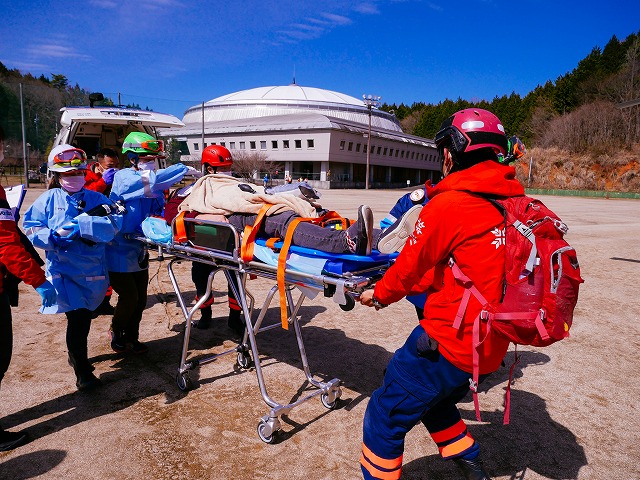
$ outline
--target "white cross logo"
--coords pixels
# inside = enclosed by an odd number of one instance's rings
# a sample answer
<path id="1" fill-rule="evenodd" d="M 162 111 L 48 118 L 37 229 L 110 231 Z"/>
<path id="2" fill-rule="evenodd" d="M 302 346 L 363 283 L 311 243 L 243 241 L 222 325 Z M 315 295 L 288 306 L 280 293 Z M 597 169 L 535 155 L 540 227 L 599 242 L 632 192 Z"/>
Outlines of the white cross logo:
<path id="1" fill-rule="evenodd" d="M 490 243 L 496 246 L 495 247 L 497 250 L 500 246 L 505 245 L 506 242 L 505 233 L 504 229 L 501 229 L 497 227 L 490 232 L 493 233 L 496 238 Z"/>

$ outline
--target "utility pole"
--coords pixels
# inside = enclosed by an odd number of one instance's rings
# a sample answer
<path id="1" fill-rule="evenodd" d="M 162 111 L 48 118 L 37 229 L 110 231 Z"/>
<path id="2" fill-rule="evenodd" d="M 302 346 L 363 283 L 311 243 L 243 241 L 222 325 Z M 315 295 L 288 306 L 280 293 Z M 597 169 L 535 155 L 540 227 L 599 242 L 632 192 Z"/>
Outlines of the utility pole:
<path id="1" fill-rule="evenodd" d="M 379 96 L 375 96 L 363 94 L 363 99 L 364 103 L 368 110 L 369 121 L 368 124 L 367 149 L 366 168 L 365 189 L 369 190 L 370 186 L 369 184 L 370 168 L 370 155 L 371 147 L 370 143 L 371 133 L 372 109 L 374 107 L 378 108 L 381 97 Z"/>
<path id="2" fill-rule="evenodd" d="M 27 146 L 25 128 L 24 108 L 23 95 L 23 86 L 21 82 L 19 85 L 20 100 L 21 116 L 22 132 L 23 150 L 23 164 L 25 180 L 25 188 L 29 188 L 28 169 Z"/>

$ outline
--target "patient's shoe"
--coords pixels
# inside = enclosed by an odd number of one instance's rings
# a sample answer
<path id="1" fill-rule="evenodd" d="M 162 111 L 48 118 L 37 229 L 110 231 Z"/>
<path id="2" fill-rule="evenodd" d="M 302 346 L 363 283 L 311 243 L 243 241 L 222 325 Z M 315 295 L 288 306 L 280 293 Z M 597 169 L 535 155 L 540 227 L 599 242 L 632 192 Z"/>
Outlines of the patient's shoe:
<path id="1" fill-rule="evenodd" d="M 358 218 L 356 223 L 347 229 L 346 236 L 347 247 L 350 252 L 359 255 L 370 255 L 372 249 L 373 227 L 373 214 L 369 206 L 365 205 L 361 205 L 358 209 Z"/>
<path id="2" fill-rule="evenodd" d="M 423 206 L 421 205 L 415 205 L 380 234 L 377 244 L 377 249 L 383 254 L 389 254 L 401 250 L 405 244 L 408 238 L 413 232 Z"/>

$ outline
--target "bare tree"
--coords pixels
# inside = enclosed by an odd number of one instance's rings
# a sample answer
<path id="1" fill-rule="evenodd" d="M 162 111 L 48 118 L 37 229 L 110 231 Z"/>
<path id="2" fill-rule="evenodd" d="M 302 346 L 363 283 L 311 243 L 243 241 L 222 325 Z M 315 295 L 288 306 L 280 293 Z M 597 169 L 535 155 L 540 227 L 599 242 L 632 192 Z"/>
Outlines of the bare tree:
<path id="1" fill-rule="evenodd" d="M 282 167 L 280 163 L 270 160 L 268 155 L 264 152 L 260 151 L 235 150 L 232 152 L 233 160 L 233 172 L 244 179 L 248 181 L 260 176 L 262 173 L 266 173 L 271 177 L 278 171 L 282 171 Z"/>

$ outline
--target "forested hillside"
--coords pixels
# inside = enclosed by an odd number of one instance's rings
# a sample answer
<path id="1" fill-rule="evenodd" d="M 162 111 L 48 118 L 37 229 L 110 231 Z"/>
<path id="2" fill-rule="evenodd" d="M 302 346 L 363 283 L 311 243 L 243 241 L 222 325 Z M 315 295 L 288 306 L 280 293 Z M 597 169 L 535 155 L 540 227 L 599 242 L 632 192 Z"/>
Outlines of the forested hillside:
<path id="1" fill-rule="evenodd" d="M 486 101 L 474 103 L 461 99 L 444 101 L 435 105 L 420 103 L 410 105 L 383 105 L 382 109 L 395 112 L 405 131 L 428 138 L 433 138 L 443 120 L 456 111 L 473 106 L 490 110 L 500 117 L 509 135 L 516 134 L 524 140 L 529 150 L 528 155 L 519 163 L 518 172 L 525 172 L 524 183 L 539 188 L 631 191 L 640 192 L 640 105 L 625 106 L 625 102 L 640 101 L 640 35 L 634 34 L 622 41 L 613 36 L 602 51 L 598 46 L 570 72 L 535 89 L 524 97 L 514 93 Z M 528 171 L 532 162 L 533 168 L 530 183 Z"/>
<path id="2" fill-rule="evenodd" d="M 515 93 L 475 103 L 463 99 L 445 100 L 435 105 L 422 103 L 382 105 L 383 110 L 394 112 L 406 132 L 432 139 L 443 120 L 457 110 L 473 106 L 489 109 L 500 117 L 509 135 L 516 134 L 523 139 L 528 148 L 528 154 L 520 162 L 518 169 L 525 184 L 542 188 L 630 191 L 640 192 L 639 154 L 640 150 L 640 105 L 633 105 L 634 100 L 640 99 L 640 32 L 621 40 L 613 36 L 603 49 L 596 47 L 570 72 L 535 89 L 523 97 Z M 37 78 L 14 69 L 10 71 L 0 62 L 0 124 L 8 137 L 7 158 L 21 156 L 21 140 L 20 83 L 23 89 L 26 138 L 30 145 L 32 158 L 41 156 L 47 151 L 56 132 L 60 107 L 67 105 L 88 105 L 88 91 L 76 85 L 71 87 L 65 75 L 54 74 L 49 78 L 43 75 Z"/>

